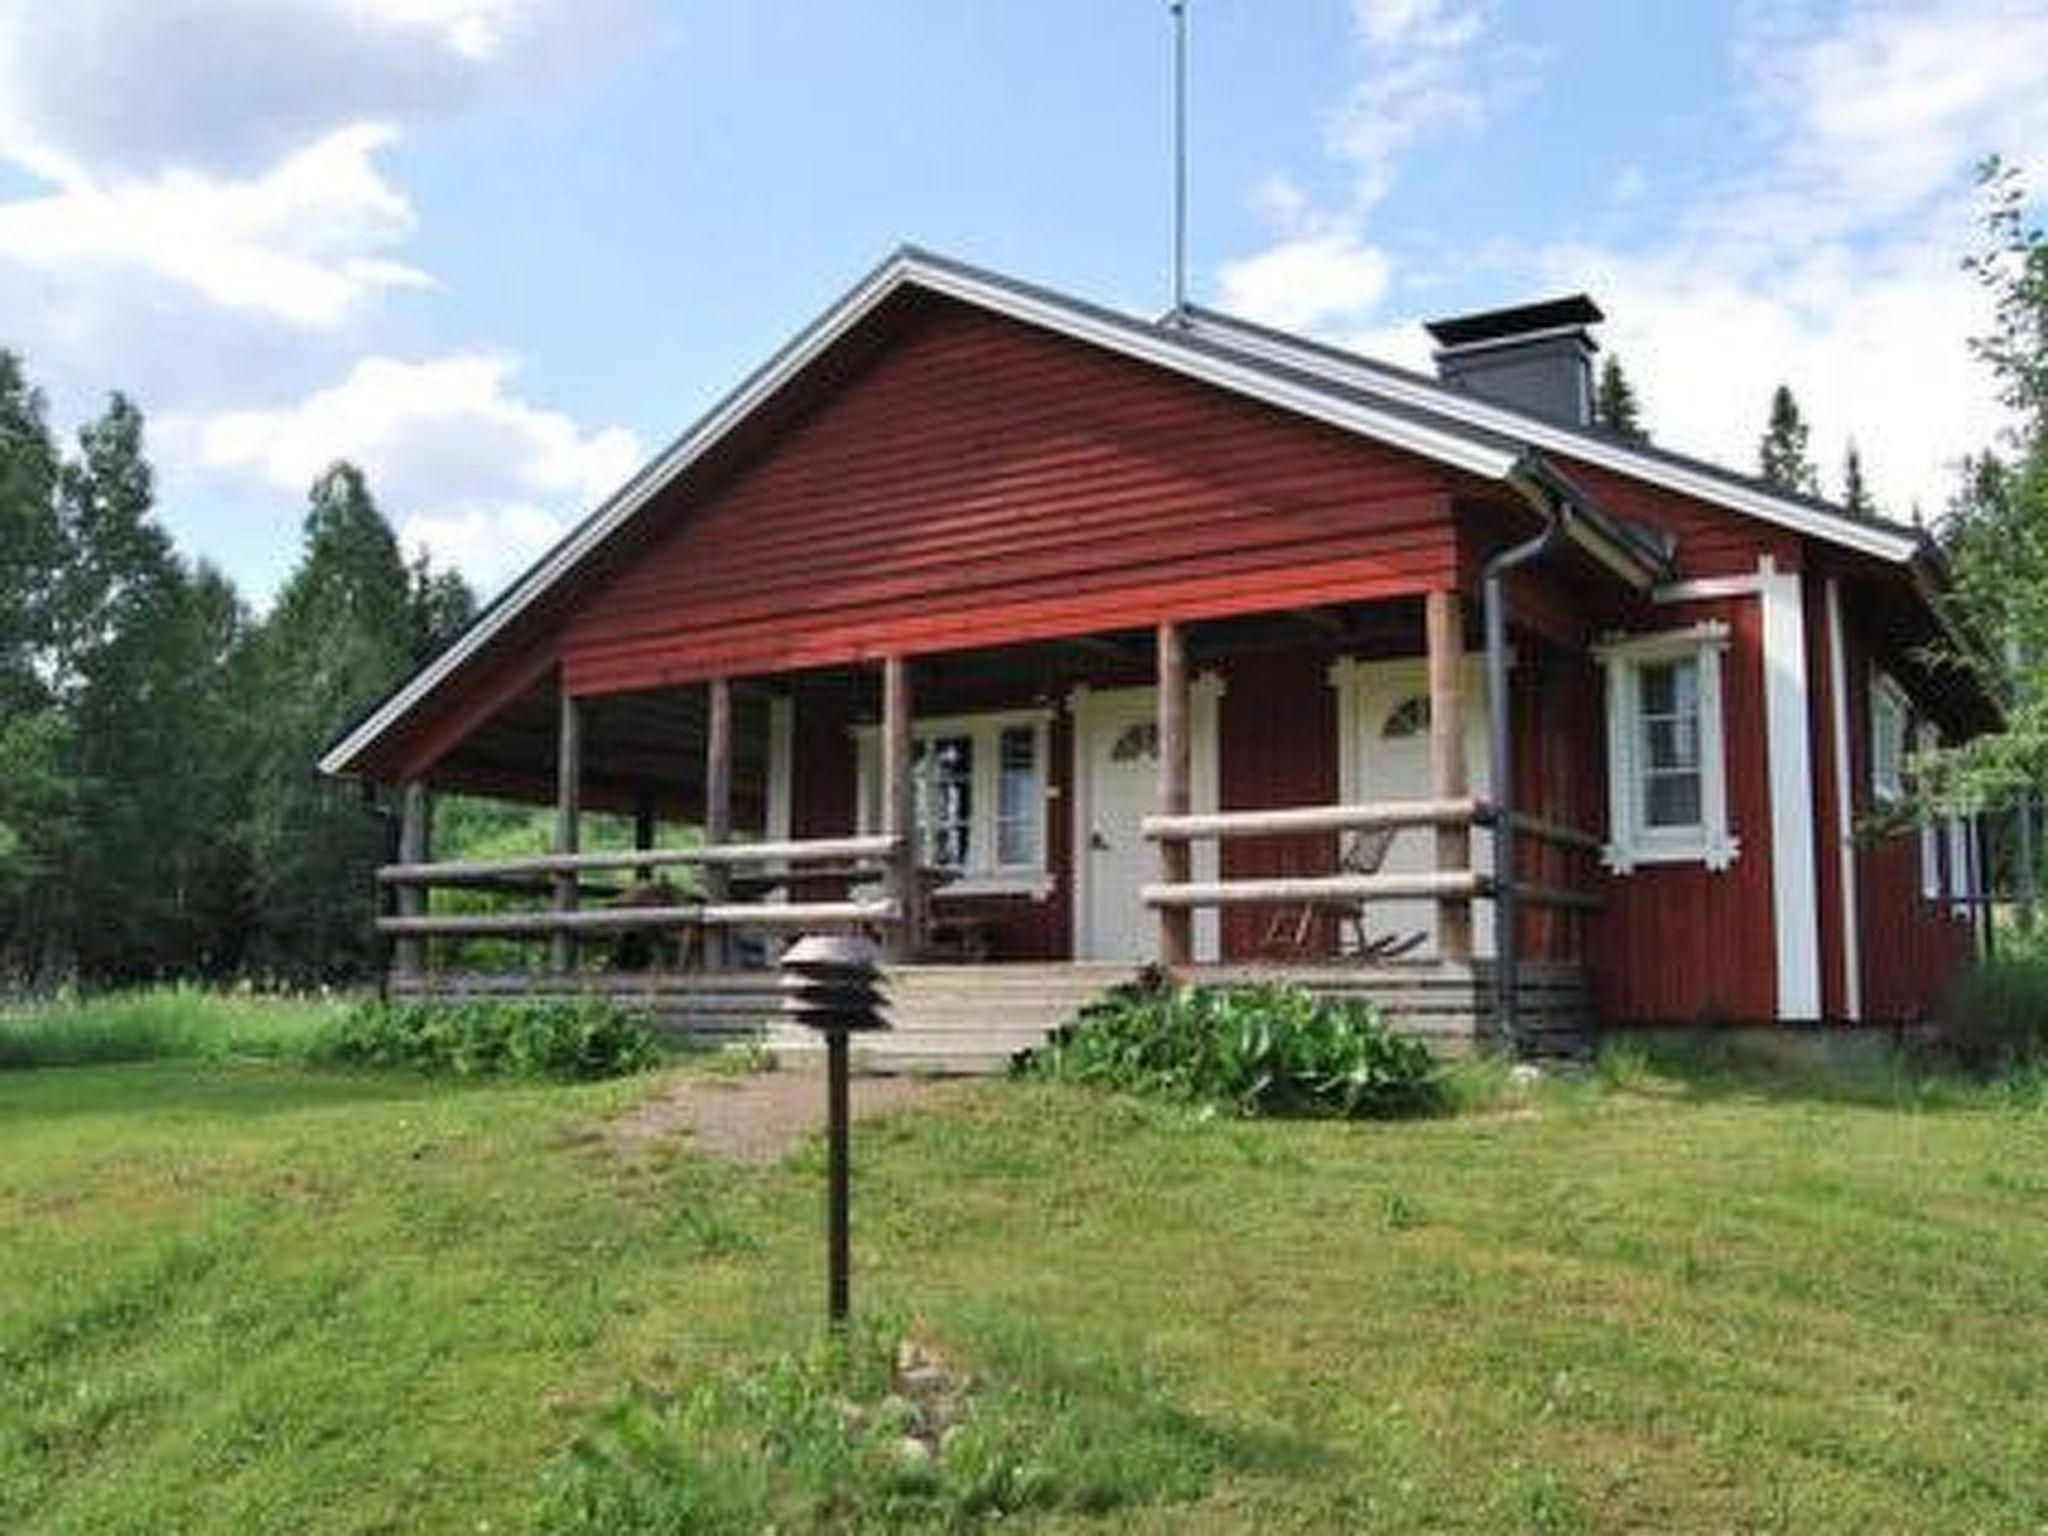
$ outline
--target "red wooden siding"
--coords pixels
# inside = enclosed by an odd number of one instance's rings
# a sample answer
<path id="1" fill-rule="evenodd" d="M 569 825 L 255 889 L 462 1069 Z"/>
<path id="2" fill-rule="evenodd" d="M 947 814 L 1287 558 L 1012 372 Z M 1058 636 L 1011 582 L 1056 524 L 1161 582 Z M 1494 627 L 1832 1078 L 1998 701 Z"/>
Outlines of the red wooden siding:
<path id="1" fill-rule="evenodd" d="M 1455 542 L 1442 474 L 1418 459 L 1016 324 L 938 303 L 887 350 L 748 466 L 666 510 L 670 526 L 570 614 L 563 640 L 564 674 L 576 692 L 600 692 L 728 673 L 738 676 L 869 657 L 1130 627 L 1165 617 L 1202 617 L 1421 590 L 1454 574 Z"/>
<path id="2" fill-rule="evenodd" d="M 1662 616 L 1670 627 L 1719 617 L 1730 625 L 1730 646 L 1723 659 L 1724 738 L 1730 823 L 1741 850 L 1731 868 L 1716 872 L 1695 863 L 1639 866 L 1630 874 L 1607 877 L 1604 883 L 1605 908 L 1589 934 L 1589 977 L 1597 1015 L 1612 1022 L 1765 1021 L 1776 1015 L 1776 959 L 1760 611 L 1755 598 L 1674 607 Z M 1603 786 L 1606 774 L 1604 748 L 1596 757 Z"/>
<path id="3" fill-rule="evenodd" d="M 1221 809 L 1246 810 L 1334 804 L 1339 798 L 1336 692 L 1328 678 L 1335 651 L 1324 647 L 1235 656 L 1224 669 L 1226 684 L 1218 721 L 1218 800 Z M 1225 878 L 1328 873 L 1334 868 L 1335 840 L 1325 836 L 1232 840 L 1224 845 L 1220 869 Z M 1227 908 L 1221 923 L 1225 959 L 1256 960 L 1273 914 L 1271 909 Z M 1323 944 L 1335 937 L 1326 932 L 1317 935 Z"/>
<path id="4" fill-rule="evenodd" d="M 1923 897 L 1919 835 L 1911 831 L 1884 837 L 1859 836 L 1855 860 L 1864 1018 L 1870 1022 L 1903 1023 L 1926 1017 L 1955 973 L 1969 962 L 1974 952 L 1974 932 L 1968 919 L 1953 915 L 1949 906 Z M 1875 806 L 1870 787 L 1870 688 L 1874 653 L 1868 636 L 1845 593 L 1847 688 L 1852 756 L 1852 798 L 1859 827 Z"/>
<path id="5" fill-rule="evenodd" d="M 1676 578 L 1682 580 L 1755 571 L 1760 556 L 1771 553 L 1784 571 L 1799 568 L 1801 539 L 1755 519 L 1579 461 L 1559 458 L 1558 465 L 1604 509 L 1621 519 L 1648 522 L 1678 537 Z"/>

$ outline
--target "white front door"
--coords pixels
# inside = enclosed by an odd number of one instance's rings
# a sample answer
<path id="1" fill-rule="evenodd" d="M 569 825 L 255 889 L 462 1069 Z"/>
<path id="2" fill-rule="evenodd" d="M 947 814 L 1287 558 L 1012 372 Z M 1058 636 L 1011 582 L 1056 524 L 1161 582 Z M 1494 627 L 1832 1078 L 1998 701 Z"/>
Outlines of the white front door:
<path id="1" fill-rule="evenodd" d="M 1348 682 L 1351 697 L 1339 716 L 1348 735 L 1343 754 L 1348 770 L 1347 798 L 1357 802 L 1433 799 L 1426 666 L 1419 659 L 1355 664 Z M 1371 903 L 1366 910 L 1366 930 L 1371 939 L 1398 939 L 1418 933 L 1427 937 L 1411 958 L 1432 958 L 1436 955 L 1438 914 L 1435 901 L 1419 898 Z M 1471 795 L 1485 797 L 1490 782 L 1487 721 L 1481 659 L 1469 658 L 1465 680 L 1466 766 Z M 1406 827 L 1394 836 L 1380 873 L 1427 873 L 1435 868 L 1435 829 Z M 1492 953 L 1491 902 L 1474 903 L 1474 948 L 1480 954 Z M 1474 838 L 1474 868 L 1491 869 L 1490 835 L 1478 832 Z"/>
<path id="2" fill-rule="evenodd" d="M 1136 688 L 1078 692 L 1074 700 L 1076 801 L 1074 821 L 1075 955 L 1080 959 L 1141 961 L 1157 958 L 1157 918 L 1143 902 L 1142 888 L 1156 878 L 1157 847 L 1143 836 L 1142 822 L 1157 807 L 1159 760 L 1155 689 Z M 1192 715 L 1192 797 L 1195 809 L 1214 809 L 1217 683 L 1206 678 L 1195 685 Z M 1198 959 L 1213 959 L 1218 951 L 1216 915 L 1196 914 L 1195 952 Z M 1196 878 L 1212 878 L 1216 863 L 1214 845 L 1197 845 L 1193 859 Z"/>

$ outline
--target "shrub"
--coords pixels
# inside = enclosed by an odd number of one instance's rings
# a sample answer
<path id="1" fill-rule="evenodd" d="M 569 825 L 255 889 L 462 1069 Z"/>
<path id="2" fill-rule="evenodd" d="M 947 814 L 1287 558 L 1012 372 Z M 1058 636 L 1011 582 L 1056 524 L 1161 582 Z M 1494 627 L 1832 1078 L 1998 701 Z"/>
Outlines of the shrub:
<path id="1" fill-rule="evenodd" d="M 1226 1437 L 1159 1400 L 1156 1381 L 1129 1383 L 1100 1368 L 1049 1368 L 1045 1358 L 997 1358 L 986 1378 L 969 1378 L 924 1345 L 901 1343 L 892 1332 L 867 1329 L 739 1372 L 706 1378 L 676 1396 L 638 1390 L 611 1404 L 544 1473 L 533 1525 L 553 1536 L 672 1533 L 970 1530 L 1031 1511 L 1096 1515 L 1200 1495 L 1227 1450 Z"/>
<path id="2" fill-rule="evenodd" d="M 1263 985 L 1239 988 L 1128 988 L 1094 1008 L 1026 1059 L 1025 1073 L 1048 1079 L 1088 1083 L 1189 1101 L 1224 1105 L 1244 1115 L 1322 1115 L 1352 1118 L 1381 1118 L 1432 1112 L 1445 1104 L 1444 1077 L 1425 1044 L 1391 1030 L 1381 1010 L 1369 1003 L 1317 999 L 1298 987 Z"/>
<path id="3" fill-rule="evenodd" d="M 2048 1057 L 2048 959 L 2025 955 L 1984 961 L 1964 972 L 1951 987 L 1940 1010 L 1940 1041 L 1963 1067 L 1986 1074 L 2001 1073 Z"/>
<path id="4" fill-rule="evenodd" d="M 666 1059 L 657 1037 L 639 1016 L 604 1000 L 434 1001 L 359 1004 L 339 1017 L 318 1037 L 311 1053 L 315 1060 L 337 1064 L 408 1068 L 468 1077 L 503 1076 L 556 1080 L 594 1080 L 650 1070 Z"/>

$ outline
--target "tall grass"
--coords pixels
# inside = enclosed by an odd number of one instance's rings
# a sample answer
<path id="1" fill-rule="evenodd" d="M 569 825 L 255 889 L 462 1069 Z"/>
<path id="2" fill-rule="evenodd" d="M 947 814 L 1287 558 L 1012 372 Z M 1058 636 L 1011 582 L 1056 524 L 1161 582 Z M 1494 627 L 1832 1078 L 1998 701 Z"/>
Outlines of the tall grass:
<path id="1" fill-rule="evenodd" d="M 299 1056 L 343 1011 L 342 1003 L 320 999 L 214 992 L 186 985 L 70 998 L 0 1007 L 0 1070 L 174 1059 L 282 1058 Z"/>

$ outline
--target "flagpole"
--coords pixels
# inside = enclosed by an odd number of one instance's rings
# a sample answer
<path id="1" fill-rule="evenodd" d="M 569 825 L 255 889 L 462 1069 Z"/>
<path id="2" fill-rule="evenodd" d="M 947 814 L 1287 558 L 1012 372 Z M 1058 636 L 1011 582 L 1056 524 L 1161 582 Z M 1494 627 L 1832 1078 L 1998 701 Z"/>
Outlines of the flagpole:
<path id="1" fill-rule="evenodd" d="M 1187 66 L 1188 42 L 1187 0 L 1169 0 L 1174 29 L 1173 134 L 1174 147 L 1173 228 L 1173 255 L 1172 266 L 1173 308 L 1176 316 L 1184 311 L 1188 302 L 1188 157 Z"/>

